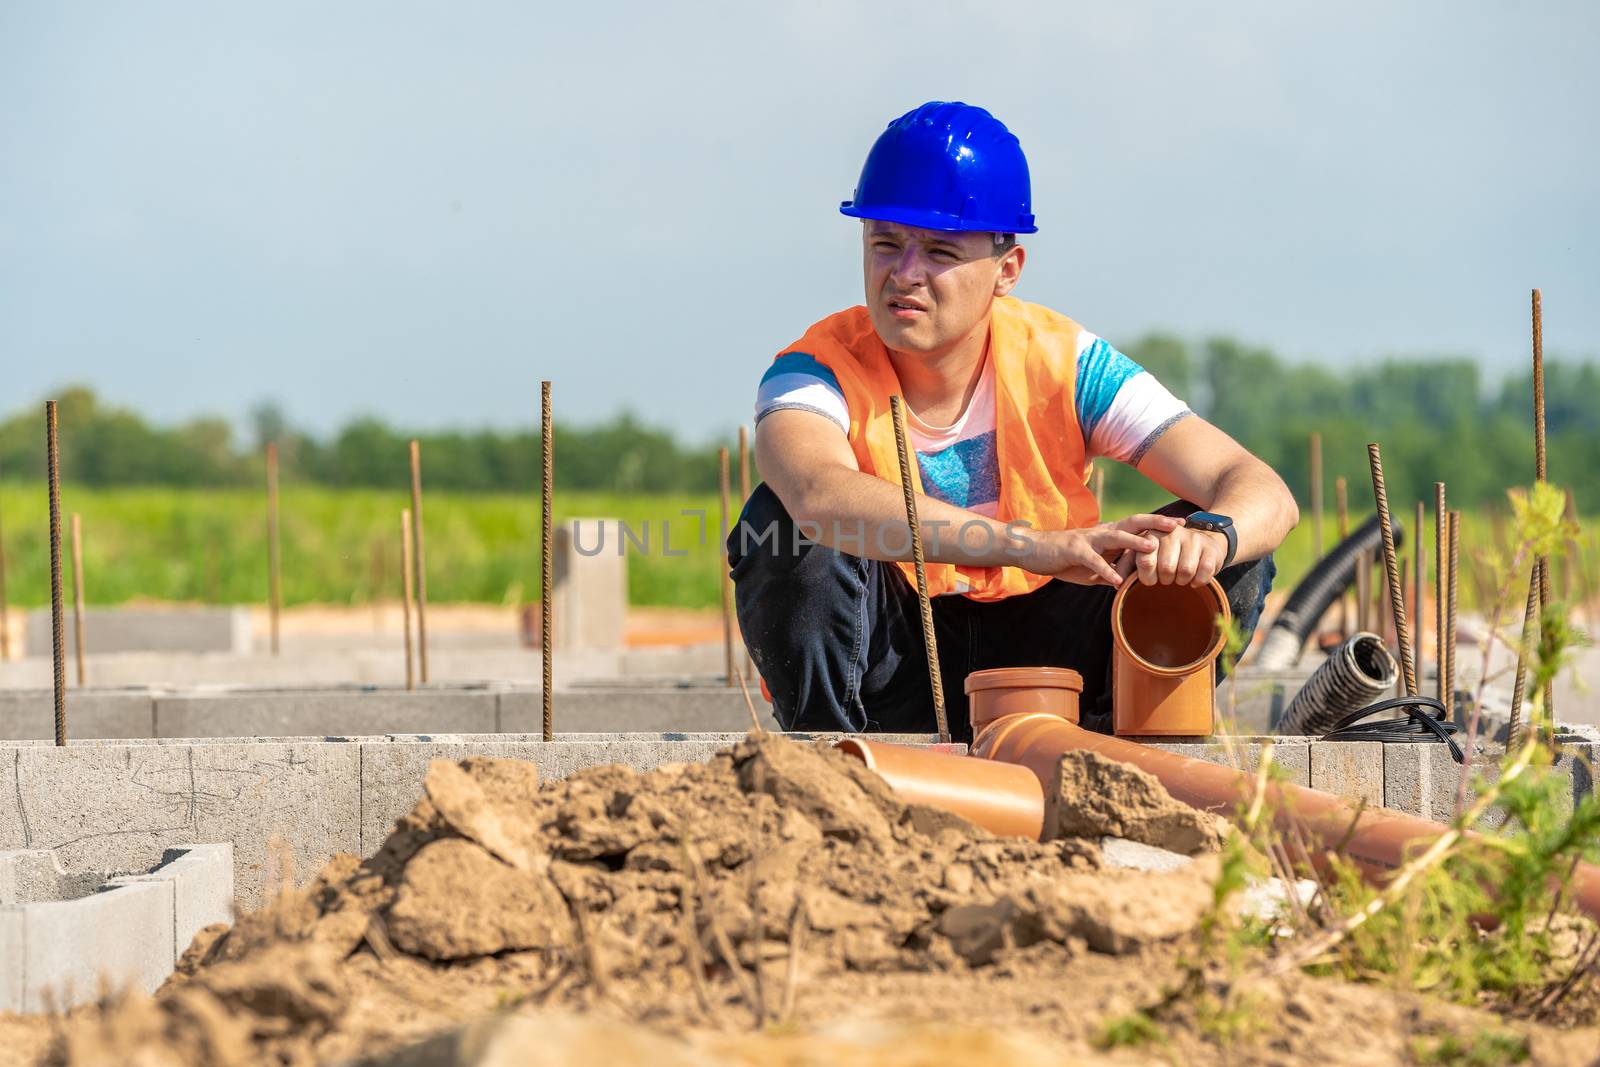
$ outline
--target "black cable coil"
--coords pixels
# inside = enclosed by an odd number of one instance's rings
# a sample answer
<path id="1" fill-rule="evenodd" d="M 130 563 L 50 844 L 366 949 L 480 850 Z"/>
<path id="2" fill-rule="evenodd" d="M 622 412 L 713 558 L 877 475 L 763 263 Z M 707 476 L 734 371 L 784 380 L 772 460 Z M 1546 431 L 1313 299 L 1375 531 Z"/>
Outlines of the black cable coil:
<path id="1" fill-rule="evenodd" d="M 1452 737 L 1460 728 L 1448 719 L 1444 704 L 1437 699 L 1420 696 L 1404 696 L 1375 703 L 1341 718 L 1330 732 L 1323 736 L 1323 741 L 1377 741 L 1383 743 L 1431 743 L 1442 742 L 1448 745 L 1453 759 L 1458 764 L 1464 764 L 1465 754 Z M 1368 717 L 1403 708 L 1406 712 L 1406 718 L 1392 718 L 1357 726 Z"/>

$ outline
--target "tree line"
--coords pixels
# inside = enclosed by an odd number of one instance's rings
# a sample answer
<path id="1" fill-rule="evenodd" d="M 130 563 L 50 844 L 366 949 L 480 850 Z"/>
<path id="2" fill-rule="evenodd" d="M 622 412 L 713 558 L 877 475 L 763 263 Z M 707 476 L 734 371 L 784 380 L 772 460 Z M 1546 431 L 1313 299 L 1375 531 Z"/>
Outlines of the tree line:
<path id="1" fill-rule="evenodd" d="M 1532 481 L 1531 374 L 1516 375 L 1491 386 L 1471 359 L 1397 359 L 1348 368 L 1285 363 L 1268 350 L 1221 337 L 1197 343 L 1152 333 L 1124 349 L 1176 393 L 1282 473 L 1299 499 L 1306 501 L 1309 477 L 1308 437 L 1315 430 L 1322 436 L 1328 507 L 1335 476 L 1347 477 L 1357 509 L 1369 500 L 1365 444 L 1381 441 L 1391 498 L 1398 508 L 1411 499 L 1430 499 L 1433 481 L 1447 481 L 1452 502 L 1466 507 L 1499 500 L 1506 487 Z M 428 486 L 444 490 L 533 492 L 538 478 L 538 431 L 476 430 L 412 433 L 370 416 L 356 419 L 322 439 L 295 427 L 275 405 L 260 405 L 242 434 L 227 420 L 208 416 L 173 426 L 153 425 L 135 412 L 107 405 L 85 386 L 59 393 L 63 479 L 92 486 L 242 487 L 260 484 L 264 442 L 278 442 L 283 479 L 337 487 L 394 487 L 408 483 L 407 441 L 421 440 Z M 587 427 L 556 423 L 556 488 L 635 492 L 706 492 L 718 487 L 717 442 L 683 443 L 671 432 L 626 412 Z M 1574 489 L 1580 504 L 1600 501 L 1600 365 L 1551 361 L 1545 371 L 1550 478 Z M 41 408 L 31 406 L 0 421 L 0 477 L 15 481 L 44 474 L 44 439 Z M 1107 489 L 1115 497 L 1150 494 L 1137 474 L 1112 464 Z"/>

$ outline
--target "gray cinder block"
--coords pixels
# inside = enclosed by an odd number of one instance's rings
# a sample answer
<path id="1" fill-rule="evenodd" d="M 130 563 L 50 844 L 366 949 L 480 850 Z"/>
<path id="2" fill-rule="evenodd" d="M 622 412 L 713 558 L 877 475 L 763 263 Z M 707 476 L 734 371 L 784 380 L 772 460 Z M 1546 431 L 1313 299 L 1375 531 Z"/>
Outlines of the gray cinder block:
<path id="1" fill-rule="evenodd" d="M 553 696 L 555 729 L 564 732 L 651 732 L 674 731 L 689 733 L 745 731 L 751 726 L 750 706 L 754 706 L 763 729 L 778 730 L 771 706 L 753 689 L 748 706 L 738 687 L 619 686 L 604 688 L 587 686 L 557 690 Z M 508 733 L 540 733 L 543 725 L 542 694 L 539 690 L 513 690 L 499 693 L 499 730 Z"/>
<path id="2" fill-rule="evenodd" d="M 1342 797 L 1354 804 L 1364 801 L 1370 807 L 1382 807 L 1384 802 L 1385 775 L 1383 745 L 1378 742 L 1363 741 L 1347 742 L 1329 742 L 1318 740 L 1309 745 L 1311 788 Z"/>
<path id="3" fill-rule="evenodd" d="M 383 690 L 371 691 L 245 691 L 205 695 L 157 696 L 154 707 L 155 734 L 169 738 L 326 736 L 359 736 L 397 732 L 495 732 L 498 696 L 489 690 Z"/>
<path id="4" fill-rule="evenodd" d="M 303 884 L 336 852 L 360 850 L 360 748 L 357 744 L 320 742 L 226 742 L 209 744 L 90 744 L 65 747 L 30 745 L 0 751 L 0 848 L 51 848 L 67 872 L 148 870 L 171 847 L 198 840 L 234 843 L 234 880 L 241 906 L 252 909 L 260 904 L 262 887 L 290 877 Z"/>
<path id="5" fill-rule="evenodd" d="M 218 652 L 244 654 L 251 651 L 250 611 L 244 607 L 185 606 L 165 608 L 93 608 L 84 614 L 85 650 L 91 657 L 97 654 L 131 652 Z M 25 644 L 27 655 L 47 657 L 52 654 L 52 615 L 50 609 L 38 609 L 28 613 Z M 76 655 L 75 627 L 65 627 L 67 656 Z"/>
<path id="6" fill-rule="evenodd" d="M 68 738 L 121 738 L 154 736 L 153 698 L 148 690 L 111 690 L 70 688 L 66 694 Z M 52 689 L 0 690 L 0 740 L 54 739 L 54 695 Z"/>
<path id="7" fill-rule="evenodd" d="M 1267 741 L 1273 742 L 1273 762 L 1285 772 L 1287 782 L 1308 787 L 1310 783 L 1309 738 L 1240 736 L 1227 743 L 1212 741 L 1174 742 L 1152 742 L 1149 746 L 1187 757 L 1225 766 L 1236 766 L 1247 773 L 1254 773 L 1258 770 L 1261 749 Z M 1228 754 L 1231 742 L 1233 755 Z"/>
<path id="8" fill-rule="evenodd" d="M 34 896 L 25 897 L 0 910 L 0 1010 L 28 1012 L 70 1008 L 93 1000 L 102 990 L 129 987 L 150 993 L 171 974 L 176 960 L 200 926 L 228 916 L 232 892 L 231 848 L 224 846 L 188 846 L 168 851 L 162 864 L 148 874 L 116 877 L 90 888 L 71 886 L 69 877 L 34 878 Z M 41 855 L 55 864 L 47 852 L 22 854 L 36 859 Z"/>

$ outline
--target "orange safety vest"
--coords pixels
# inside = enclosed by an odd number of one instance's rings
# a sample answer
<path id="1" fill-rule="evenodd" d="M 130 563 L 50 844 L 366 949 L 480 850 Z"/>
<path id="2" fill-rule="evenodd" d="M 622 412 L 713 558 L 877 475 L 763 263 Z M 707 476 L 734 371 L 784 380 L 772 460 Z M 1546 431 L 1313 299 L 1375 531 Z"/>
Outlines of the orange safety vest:
<path id="1" fill-rule="evenodd" d="M 1023 523 L 1035 530 L 1062 530 L 1092 525 L 1098 521 L 1097 503 L 1087 486 L 1085 447 L 1074 406 L 1077 345 L 1082 328 L 1070 319 L 1041 306 L 1006 297 L 993 301 L 988 354 L 994 365 L 996 445 L 999 474 L 998 521 Z M 858 305 L 820 321 L 780 354 L 807 353 L 835 373 L 851 416 L 848 437 L 860 469 L 899 485 L 899 465 L 889 399 L 901 389 L 886 347 L 875 332 L 866 308 Z M 960 591 L 973 600 L 990 601 L 1033 591 L 1051 579 L 1012 566 L 978 567 L 928 563 L 926 575 L 930 596 Z M 901 562 L 900 568 L 914 585 L 914 565 Z M 918 490 L 922 491 L 919 466 L 911 465 Z"/>

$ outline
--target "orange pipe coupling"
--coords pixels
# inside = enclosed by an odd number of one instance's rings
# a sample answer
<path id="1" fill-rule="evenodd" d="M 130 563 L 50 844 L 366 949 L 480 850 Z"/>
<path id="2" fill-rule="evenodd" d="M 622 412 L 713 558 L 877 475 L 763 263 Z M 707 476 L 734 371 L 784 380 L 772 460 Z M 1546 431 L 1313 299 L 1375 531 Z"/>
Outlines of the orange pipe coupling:
<path id="1" fill-rule="evenodd" d="M 860 761 L 884 778 L 901 801 L 939 808 L 958 815 L 996 835 L 1040 839 L 1043 829 L 1044 806 L 1043 789 L 1038 779 L 1025 768 L 1007 763 L 974 760 L 969 756 L 850 737 L 837 742 L 836 748 Z"/>
<path id="2" fill-rule="evenodd" d="M 1216 660 L 1223 647 L 1230 611 L 1226 594 L 1214 580 L 1199 586 L 1147 584 L 1131 579 L 1122 583 L 1113 601 L 1110 618 L 1113 647 L 1113 732 L 1118 736 L 1206 736 L 1214 731 Z M 1031 711 L 1048 711 L 1036 705 Z"/>

